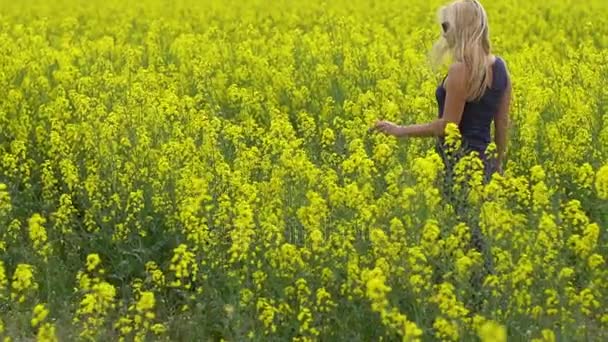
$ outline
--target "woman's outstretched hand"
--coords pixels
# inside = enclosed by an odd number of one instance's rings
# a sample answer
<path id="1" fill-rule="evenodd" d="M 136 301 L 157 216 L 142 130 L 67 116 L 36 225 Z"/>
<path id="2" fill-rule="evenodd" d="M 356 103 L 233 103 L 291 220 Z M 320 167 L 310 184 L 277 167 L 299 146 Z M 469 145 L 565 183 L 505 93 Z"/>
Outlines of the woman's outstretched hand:
<path id="1" fill-rule="evenodd" d="M 377 121 L 374 126 L 374 127 L 370 129 L 370 131 L 374 131 L 375 130 L 384 133 L 388 135 L 399 136 L 400 130 L 400 126 L 393 123 L 389 121 L 383 120 L 381 121 Z"/>

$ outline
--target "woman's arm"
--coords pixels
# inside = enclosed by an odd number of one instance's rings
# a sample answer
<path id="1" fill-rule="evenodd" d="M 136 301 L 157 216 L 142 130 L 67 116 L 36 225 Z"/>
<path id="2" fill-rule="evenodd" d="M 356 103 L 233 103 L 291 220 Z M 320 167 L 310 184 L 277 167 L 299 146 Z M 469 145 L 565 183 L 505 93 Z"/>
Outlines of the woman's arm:
<path id="1" fill-rule="evenodd" d="M 509 111 L 511 99 L 511 85 L 510 78 L 507 76 L 507 86 L 504 93 L 498 110 L 494 118 L 495 130 L 495 143 L 497 147 L 498 158 L 497 159 L 497 164 L 498 170 L 502 171 L 502 166 L 506 156 L 508 135 L 509 119 Z"/>
<path id="2" fill-rule="evenodd" d="M 444 135 L 446 124 L 453 121 L 457 126 L 460 122 L 466 101 L 466 67 L 464 63 L 455 63 L 450 68 L 446 82 L 446 99 L 442 118 L 423 124 L 416 124 L 405 126 L 400 126 L 388 121 L 380 121 L 375 124 L 374 128 L 381 132 L 398 137 L 418 137 L 439 136 Z"/>
<path id="3" fill-rule="evenodd" d="M 387 121 L 380 121 L 376 124 L 375 129 L 387 134 L 392 135 L 398 138 L 405 137 L 425 137 L 436 136 L 441 135 L 442 129 L 445 125 L 442 119 L 438 119 L 429 123 L 419 124 L 414 124 L 405 126 L 397 125 Z"/>

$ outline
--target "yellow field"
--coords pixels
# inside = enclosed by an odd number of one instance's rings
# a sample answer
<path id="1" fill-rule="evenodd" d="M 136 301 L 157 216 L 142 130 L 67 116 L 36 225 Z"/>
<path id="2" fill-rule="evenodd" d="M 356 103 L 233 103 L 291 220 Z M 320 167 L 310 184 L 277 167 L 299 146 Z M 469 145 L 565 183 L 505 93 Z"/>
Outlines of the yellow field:
<path id="1" fill-rule="evenodd" d="M 483 1 L 489 15 L 494 53 L 506 61 L 513 81 L 512 122 L 505 173 L 484 186 L 475 172 L 460 175 L 454 185 L 461 201 L 457 210 L 442 197 L 442 166 L 431 139 L 398 139 L 366 132 L 378 118 L 403 124 L 428 122 L 438 116 L 434 92 L 445 71 L 433 72 L 426 56 L 440 32 L 435 13 L 442 0 L 244 1 L 54 1 L 0 1 L 0 341 L 57 340 L 306 341 L 446 340 L 519 341 L 599 341 L 608 339 L 608 1 L 520 0 Z M 458 168 L 471 170 L 475 161 L 464 159 Z M 481 237 L 485 249 L 473 248 Z"/>

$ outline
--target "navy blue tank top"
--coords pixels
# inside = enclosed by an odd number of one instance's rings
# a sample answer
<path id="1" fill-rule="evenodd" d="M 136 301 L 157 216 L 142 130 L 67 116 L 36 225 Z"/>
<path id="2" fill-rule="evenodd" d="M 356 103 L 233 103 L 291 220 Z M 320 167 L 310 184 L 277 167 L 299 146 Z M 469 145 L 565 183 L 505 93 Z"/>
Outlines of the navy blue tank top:
<path id="1" fill-rule="evenodd" d="M 508 85 L 508 77 L 505 64 L 501 58 L 497 56 L 492 67 L 493 80 L 491 86 L 487 88 L 482 97 L 478 100 L 474 102 L 466 102 L 459 127 L 463 141 L 463 147 L 469 150 L 474 150 L 479 152 L 481 156 L 485 156 L 485 152 L 486 148 L 491 141 L 491 125 L 495 115 L 499 108 L 502 97 Z M 436 90 L 436 97 L 438 104 L 439 118 L 442 117 L 445 105 L 446 91 L 441 83 Z M 443 146 L 443 137 L 441 137 L 439 143 Z"/>

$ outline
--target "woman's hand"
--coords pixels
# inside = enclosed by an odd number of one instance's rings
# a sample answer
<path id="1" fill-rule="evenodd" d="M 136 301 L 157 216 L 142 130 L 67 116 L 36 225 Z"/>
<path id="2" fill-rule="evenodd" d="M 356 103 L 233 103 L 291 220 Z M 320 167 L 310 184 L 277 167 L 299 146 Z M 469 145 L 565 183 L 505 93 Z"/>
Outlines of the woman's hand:
<path id="1" fill-rule="evenodd" d="M 377 121 L 373 128 L 370 130 L 376 130 L 383 133 L 397 137 L 401 136 L 401 127 L 389 121 L 383 120 L 381 121 Z"/>

